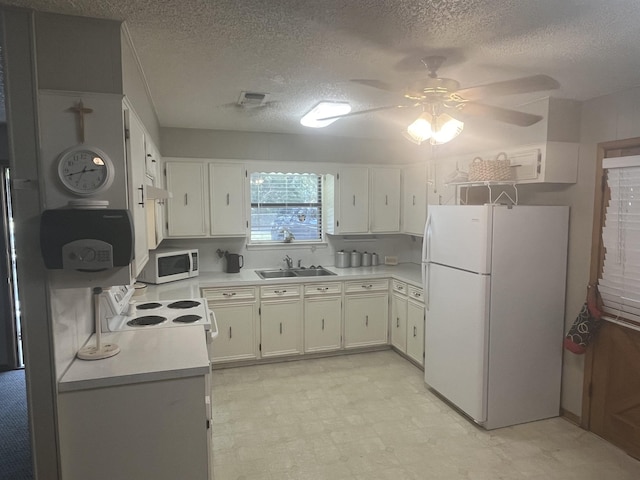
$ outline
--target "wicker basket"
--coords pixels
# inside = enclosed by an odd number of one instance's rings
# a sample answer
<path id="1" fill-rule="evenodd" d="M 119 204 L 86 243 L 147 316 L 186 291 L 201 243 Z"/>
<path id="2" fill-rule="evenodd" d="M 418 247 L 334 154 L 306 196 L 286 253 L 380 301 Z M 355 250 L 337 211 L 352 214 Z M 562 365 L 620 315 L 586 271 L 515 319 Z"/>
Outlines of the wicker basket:
<path id="1" fill-rule="evenodd" d="M 469 175 L 468 177 L 470 182 L 483 181 L 506 181 L 511 180 L 512 174 L 509 160 L 508 159 L 506 153 L 502 152 L 493 160 L 485 160 L 480 157 L 475 157 L 472 161 L 469 167 Z"/>

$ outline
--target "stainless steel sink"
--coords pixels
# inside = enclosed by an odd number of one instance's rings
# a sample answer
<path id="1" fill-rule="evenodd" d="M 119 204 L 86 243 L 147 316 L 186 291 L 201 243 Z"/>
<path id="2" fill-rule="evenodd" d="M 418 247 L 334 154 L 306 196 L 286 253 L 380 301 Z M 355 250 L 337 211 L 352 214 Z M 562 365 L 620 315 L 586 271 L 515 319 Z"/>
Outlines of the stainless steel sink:
<path id="1" fill-rule="evenodd" d="M 303 277 L 310 277 L 323 276 L 336 275 L 336 274 L 328 270 L 321 268 L 317 269 L 301 269 L 295 271 L 296 276 Z"/>
<path id="2" fill-rule="evenodd" d="M 325 276 L 336 275 L 336 274 L 323 268 L 316 268 L 310 269 L 297 268 L 299 269 L 279 270 L 257 270 L 256 273 L 260 278 L 265 279 L 297 277 L 308 277 Z"/>
<path id="3" fill-rule="evenodd" d="M 261 271 L 256 271 L 257 275 L 264 279 L 280 278 L 291 277 L 296 277 L 296 275 L 293 271 L 289 270 L 265 270 Z"/>

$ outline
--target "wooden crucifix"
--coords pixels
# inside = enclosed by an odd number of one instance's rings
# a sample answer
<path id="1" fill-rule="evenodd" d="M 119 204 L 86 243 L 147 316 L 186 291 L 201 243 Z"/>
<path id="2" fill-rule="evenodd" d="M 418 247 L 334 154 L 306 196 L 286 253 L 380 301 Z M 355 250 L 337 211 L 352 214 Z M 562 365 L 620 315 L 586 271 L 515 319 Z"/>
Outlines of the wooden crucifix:
<path id="1" fill-rule="evenodd" d="M 78 127 L 79 127 L 78 131 L 79 133 L 80 143 L 84 143 L 85 139 L 84 124 L 84 115 L 93 112 L 93 109 L 85 108 L 81 100 L 77 105 L 68 109 L 68 111 L 78 114 L 79 123 Z"/>

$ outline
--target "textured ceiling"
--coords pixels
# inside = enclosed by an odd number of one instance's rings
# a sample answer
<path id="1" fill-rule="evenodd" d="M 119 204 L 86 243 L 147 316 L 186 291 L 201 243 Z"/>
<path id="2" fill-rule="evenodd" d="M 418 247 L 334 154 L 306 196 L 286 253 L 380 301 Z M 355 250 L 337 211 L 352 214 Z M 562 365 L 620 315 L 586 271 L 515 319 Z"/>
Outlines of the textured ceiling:
<path id="1" fill-rule="evenodd" d="M 445 53 L 449 60 L 439 69 L 439 75 L 456 79 L 465 87 L 540 73 L 549 74 L 562 84 L 553 96 L 583 100 L 640 85 L 640 1 L 634 0 L 432 0 L 428 1 L 386 0 L 111 0 L 5 0 L 5 4 L 22 6 L 44 11 L 125 20 L 144 70 L 161 126 L 274 132 L 311 133 L 298 123 L 300 117 L 320 100 L 349 101 L 356 110 L 398 103 L 399 96 L 348 81 L 352 79 L 374 79 L 404 86 L 426 74 L 419 58 L 432 53 Z M 317 133 L 360 137 L 373 135 L 394 138 L 407 120 L 407 111 L 387 111 L 341 120 Z M 271 93 L 270 104 L 249 110 L 235 105 L 241 90 Z M 488 102 L 513 107 L 548 93 L 531 96 L 506 97 Z"/>

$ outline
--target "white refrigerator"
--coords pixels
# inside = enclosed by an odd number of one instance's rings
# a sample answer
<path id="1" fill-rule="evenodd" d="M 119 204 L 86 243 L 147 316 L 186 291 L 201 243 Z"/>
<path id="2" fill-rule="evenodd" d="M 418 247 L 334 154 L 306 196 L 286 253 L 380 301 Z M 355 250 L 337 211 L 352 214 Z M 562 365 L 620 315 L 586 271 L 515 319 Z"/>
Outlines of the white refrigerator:
<path id="1" fill-rule="evenodd" d="M 423 244 L 423 276 L 426 312 L 425 337 L 425 381 L 430 387 L 477 423 L 488 429 L 497 428 L 557 416 L 560 408 L 560 399 L 569 206 L 524 206 L 478 205 L 474 206 L 430 206 Z"/>

